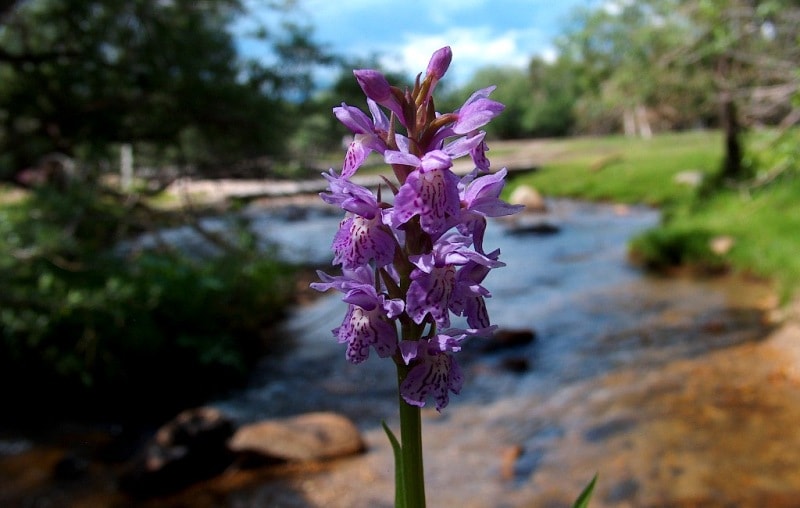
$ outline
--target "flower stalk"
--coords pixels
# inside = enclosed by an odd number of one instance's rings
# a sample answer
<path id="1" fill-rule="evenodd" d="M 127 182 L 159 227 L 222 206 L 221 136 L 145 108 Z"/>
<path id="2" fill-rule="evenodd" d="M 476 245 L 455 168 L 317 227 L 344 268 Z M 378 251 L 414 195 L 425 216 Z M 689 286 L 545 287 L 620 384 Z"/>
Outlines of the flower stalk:
<path id="1" fill-rule="evenodd" d="M 395 475 L 400 477 L 405 504 L 398 508 L 414 507 L 425 508 L 425 496 L 422 435 L 421 410 L 419 406 L 410 405 L 400 395 L 399 400 L 399 411 L 401 435 L 401 463 L 402 473 Z M 397 365 L 398 379 L 398 388 L 401 387 L 408 373 L 408 367 L 404 365 Z"/>

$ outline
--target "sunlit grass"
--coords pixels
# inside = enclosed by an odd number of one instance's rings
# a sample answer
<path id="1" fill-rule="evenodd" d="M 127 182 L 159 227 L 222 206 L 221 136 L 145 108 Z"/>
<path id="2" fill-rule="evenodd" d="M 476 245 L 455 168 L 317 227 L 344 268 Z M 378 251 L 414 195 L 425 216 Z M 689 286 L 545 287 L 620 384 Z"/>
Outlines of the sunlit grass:
<path id="1" fill-rule="evenodd" d="M 692 208 L 686 207 L 678 210 L 663 228 L 668 229 L 680 227 L 698 229 L 703 228 L 717 235 L 730 235 L 736 242 L 726 257 L 732 266 L 736 269 L 775 280 L 783 297 L 787 298 L 795 294 L 800 286 L 800 180 L 797 176 L 791 175 L 762 188 L 746 191 L 731 191 L 719 193 Z"/>
<path id="2" fill-rule="evenodd" d="M 514 183 L 524 183 L 532 185 L 545 194 L 551 195 L 580 197 L 585 199 L 602 200 L 658 205 L 690 199 L 694 193 L 691 187 L 675 181 L 675 177 L 678 173 L 690 171 L 706 175 L 714 172 L 718 166 L 722 151 L 721 137 L 717 132 L 699 132 L 667 134 L 646 140 L 616 136 L 553 141 L 559 145 L 554 159 L 543 165 L 540 171 L 521 178 Z"/>

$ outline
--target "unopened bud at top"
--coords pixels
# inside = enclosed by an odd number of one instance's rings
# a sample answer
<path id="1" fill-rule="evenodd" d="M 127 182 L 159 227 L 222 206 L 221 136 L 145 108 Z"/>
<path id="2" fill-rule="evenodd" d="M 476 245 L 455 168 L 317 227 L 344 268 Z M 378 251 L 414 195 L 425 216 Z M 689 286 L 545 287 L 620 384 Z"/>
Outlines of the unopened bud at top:
<path id="1" fill-rule="evenodd" d="M 452 49 L 448 46 L 446 46 L 433 53 L 428 65 L 426 72 L 426 76 L 437 80 L 441 79 L 448 69 L 452 59 Z"/>

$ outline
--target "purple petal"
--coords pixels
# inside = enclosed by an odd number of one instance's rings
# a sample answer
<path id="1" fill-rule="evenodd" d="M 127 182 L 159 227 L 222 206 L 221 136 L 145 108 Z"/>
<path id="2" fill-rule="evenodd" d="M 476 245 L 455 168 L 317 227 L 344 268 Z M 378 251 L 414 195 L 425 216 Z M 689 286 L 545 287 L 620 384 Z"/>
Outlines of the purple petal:
<path id="1" fill-rule="evenodd" d="M 373 123 L 366 114 L 359 109 L 355 107 L 342 103 L 341 107 L 334 107 L 333 111 L 338 120 L 353 132 L 359 134 L 372 133 L 373 129 Z"/>
<path id="2" fill-rule="evenodd" d="M 427 358 L 411 369 L 408 375 L 401 385 L 400 389 L 402 397 L 408 404 L 423 407 L 429 395 L 433 397 L 439 411 L 449 404 L 449 392 L 459 393 L 463 384 L 463 375 L 459 366 L 450 355 L 443 353 Z"/>
<path id="3" fill-rule="evenodd" d="M 457 134 L 465 134 L 478 129 L 485 125 L 505 109 L 505 105 L 487 98 L 480 98 L 466 105 L 458 112 L 458 119 L 453 126 L 453 131 Z"/>
<path id="4" fill-rule="evenodd" d="M 393 261 L 396 244 L 395 240 L 383 225 L 379 216 L 369 219 L 355 215 L 342 221 L 333 242 L 334 264 L 342 264 L 343 268 L 350 268 L 354 269 L 360 266 L 365 266 L 374 259 L 377 268 L 388 265 Z"/>
<path id="5" fill-rule="evenodd" d="M 423 322 L 426 315 L 430 314 L 438 326 L 448 327 L 450 323 L 449 308 L 456 278 L 456 271 L 454 265 L 439 267 L 434 267 L 429 274 L 415 268 L 411 275 L 412 280 L 406 296 L 406 313 L 418 324 Z"/>
<path id="6" fill-rule="evenodd" d="M 443 151 L 449 155 L 453 160 L 469 153 L 470 153 L 482 144 L 486 133 L 482 131 L 472 135 L 462 136 L 457 138 L 444 146 Z"/>

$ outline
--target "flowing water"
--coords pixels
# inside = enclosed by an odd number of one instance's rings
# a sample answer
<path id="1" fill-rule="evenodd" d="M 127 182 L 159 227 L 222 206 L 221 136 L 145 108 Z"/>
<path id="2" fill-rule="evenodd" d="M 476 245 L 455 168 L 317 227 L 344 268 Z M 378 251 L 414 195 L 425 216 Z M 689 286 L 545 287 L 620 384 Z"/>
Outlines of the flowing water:
<path id="1" fill-rule="evenodd" d="M 437 507 L 566 507 L 597 471 L 600 477 L 592 506 L 791 506 L 800 491 L 800 440 L 791 430 L 800 416 L 797 377 L 786 369 L 780 354 L 767 353 L 759 346 L 770 331 L 764 313 L 775 303 L 767 286 L 734 278 L 699 279 L 648 276 L 627 262 L 627 242 L 632 236 L 656 224 L 660 216 L 653 209 L 560 201 L 551 201 L 549 214 L 490 223 L 485 242 L 486 249 L 500 248 L 507 266 L 493 271 L 484 283 L 494 296 L 486 302 L 492 321 L 502 329 L 533 329 L 537 337 L 528 345 L 492 350 L 481 340 L 472 340 L 458 356 L 465 374 L 465 386 L 441 414 L 426 407 L 422 413 L 429 506 Z M 325 410 L 338 411 L 355 420 L 369 447 L 365 454 L 248 482 L 232 474 L 152 506 L 390 507 L 393 495 L 392 452 L 380 426 L 382 419 L 397 430 L 395 377 L 392 362 L 372 357 L 362 365 L 351 365 L 329 331 L 341 322 L 345 307 L 336 295 L 325 295 L 296 310 L 282 329 L 293 346 L 283 354 L 264 359 L 247 389 L 214 404 L 240 422 Z M 299 214 L 257 210 L 248 213 L 254 227 L 262 236 L 276 242 L 297 261 L 324 262 L 330 258 L 329 246 L 340 217 L 312 210 Z M 526 233 L 534 222 L 557 227 L 557 234 Z M 783 450 L 796 446 L 794 455 Z"/>

